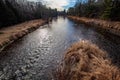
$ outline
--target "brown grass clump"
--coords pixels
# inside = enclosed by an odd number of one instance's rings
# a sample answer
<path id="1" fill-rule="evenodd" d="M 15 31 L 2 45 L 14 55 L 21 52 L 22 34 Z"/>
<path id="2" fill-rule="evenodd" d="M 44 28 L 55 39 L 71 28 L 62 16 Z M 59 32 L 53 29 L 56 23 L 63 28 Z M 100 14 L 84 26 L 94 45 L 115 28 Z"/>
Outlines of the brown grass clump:
<path id="1" fill-rule="evenodd" d="M 57 71 L 56 78 L 56 80 L 120 80 L 120 71 L 117 67 L 113 65 L 107 55 L 107 53 L 98 48 L 95 44 L 94 46 L 93 44 L 86 41 L 82 41 L 77 43 L 76 43 L 70 48 L 68 50 L 65 55 L 63 64 L 62 65 Z"/>
<path id="2" fill-rule="evenodd" d="M 120 36 L 120 21 L 117 22 L 113 21 L 109 21 L 97 19 L 90 18 L 82 17 L 73 16 L 69 16 L 67 17 L 76 21 L 80 22 L 93 26 L 101 28 L 106 30 L 110 32 Z"/>
<path id="3" fill-rule="evenodd" d="M 17 39 L 24 36 L 25 35 L 32 31 L 33 31 L 38 28 L 46 22 L 46 21 L 39 19 L 38 20 L 34 20 L 23 22 L 23 23 L 12 26 L 7 27 L 3 28 L 0 29 L 0 51 L 8 44 Z"/>

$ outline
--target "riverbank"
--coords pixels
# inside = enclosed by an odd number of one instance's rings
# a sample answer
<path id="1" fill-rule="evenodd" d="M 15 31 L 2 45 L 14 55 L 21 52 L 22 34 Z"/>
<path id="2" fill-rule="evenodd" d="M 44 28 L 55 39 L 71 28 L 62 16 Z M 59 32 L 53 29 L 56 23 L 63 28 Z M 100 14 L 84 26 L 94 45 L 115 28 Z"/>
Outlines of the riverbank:
<path id="1" fill-rule="evenodd" d="M 76 21 L 84 23 L 88 25 L 94 26 L 100 28 L 104 29 L 109 32 L 114 34 L 120 36 L 120 22 L 108 21 L 97 19 L 87 18 L 83 17 L 69 16 L 67 17 L 69 18 Z"/>
<path id="2" fill-rule="evenodd" d="M 27 34 L 35 30 L 45 23 L 46 23 L 46 21 L 38 19 L 39 20 L 35 20 L 27 21 L 23 23 L 12 26 L 7 27 L 3 28 L 0 29 L 0 51 L 4 49 L 6 46 L 19 38 L 22 37 Z"/>
<path id="3" fill-rule="evenodd" d="M 100 48 L 93 44 L 87 41 L 83 41 L 76 43 L 71 46 L 65 54 L 65 56 L 63 62 L 61 66 L 57 71 L 57 74 L 55 76 L 56 80 L 112 80 L 110 79 L 115 80 L 120 80 L 120 69 L 112 63 L 110 58 L 108 57 L 108 53 L 100 49 Z"/>

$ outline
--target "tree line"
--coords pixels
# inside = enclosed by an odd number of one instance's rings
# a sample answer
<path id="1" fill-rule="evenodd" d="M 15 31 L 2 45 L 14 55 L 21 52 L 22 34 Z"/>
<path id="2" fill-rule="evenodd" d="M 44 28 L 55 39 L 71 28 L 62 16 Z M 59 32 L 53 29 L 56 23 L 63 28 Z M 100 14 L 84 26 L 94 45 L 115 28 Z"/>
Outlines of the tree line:
<path id="1" fill-rule="evenodd" d="M 40 2 L 32 2 L 25 0 L 0 0 L 0 27 L 7 26 L 8 26 L 22 22 L 29 20 L 36 19 L 45 19 L 49 17 L 54 17 L 58 15 L 58 13 L 57 9 L 52 9 L 47 7 Z"/>
<path id="2" fill-rule="evenodd" d="M 77 1 L 74 7 L 69 8 L 68 11 L 68 15 L 72 15 L 82 17 L 96 18 L 108 20 L 120 21 L 120 0 L 77 0 Z"/>

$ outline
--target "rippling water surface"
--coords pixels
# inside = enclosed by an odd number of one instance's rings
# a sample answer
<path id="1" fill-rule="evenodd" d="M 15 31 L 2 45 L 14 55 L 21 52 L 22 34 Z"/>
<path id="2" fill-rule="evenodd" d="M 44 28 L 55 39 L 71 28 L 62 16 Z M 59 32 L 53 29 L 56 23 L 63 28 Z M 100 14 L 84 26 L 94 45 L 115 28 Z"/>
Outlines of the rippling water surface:
<path id="1" fill-rule="evenodd" d="M 109 52 L 109 53 L 113 53 L 117 54 L 120 53 L 120 44 L 119 37 L 113 37 L 111 34 L 107 33 L 104 36 L 103 32 L 82 24 L 78 24 L 72 21 L 67 18 L 58 17 L 57 19 L 53 19 L 53 21 L 41 27 L 35 31 L 31 33 L 16 41 L 10 45 L 4 50 L 0 53 L 0 80 L 52 80 L 52 74 L 55 69 L 55 68 L 63 58 L 65 50 L 73 43 L 84 39 L 84 40 L 88 40 L 94 43 L 95 43 L 101 48 Z"/>

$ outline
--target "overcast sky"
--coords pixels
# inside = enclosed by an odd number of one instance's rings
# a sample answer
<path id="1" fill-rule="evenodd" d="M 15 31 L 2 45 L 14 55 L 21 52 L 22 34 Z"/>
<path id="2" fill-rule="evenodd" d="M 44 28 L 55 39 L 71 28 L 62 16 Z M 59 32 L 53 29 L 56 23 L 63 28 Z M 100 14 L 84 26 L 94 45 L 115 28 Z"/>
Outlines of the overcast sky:
<path id="1" fill-rule="evenodd" d="M 48 5 L 46 6 L 53 8 L 58 8 L 56 9 L 61 10 L 68 9 L 69 7 L 73 7 L 75 4 L 76 0 L 28 0 L 31 1 L 40 1 L 46 4 Z"/>

